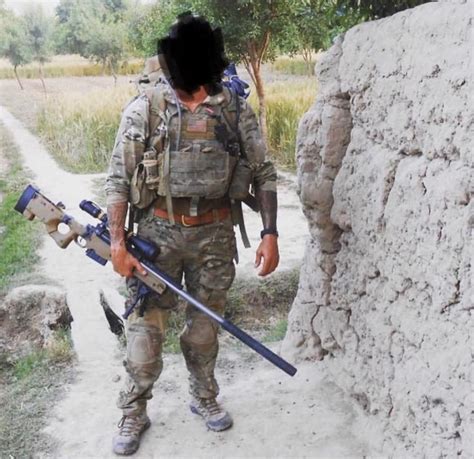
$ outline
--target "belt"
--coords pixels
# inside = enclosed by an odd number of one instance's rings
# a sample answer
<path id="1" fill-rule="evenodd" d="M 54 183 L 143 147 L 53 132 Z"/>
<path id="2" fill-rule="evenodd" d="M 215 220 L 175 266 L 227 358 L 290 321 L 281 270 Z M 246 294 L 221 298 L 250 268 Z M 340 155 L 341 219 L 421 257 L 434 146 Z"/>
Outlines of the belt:
<path id="1" fill-rule="evenodd" d="M 174 214 L 174 218 L 175 222 L 185 227 L 197 226 L 217 222 L 222 221 L 226 219 L 230 216 L 231 212 L 230 208 L 222 208 L 220 209 L 214 209 L 204 214 L 196 216 L 190 216 L 182 214 Z M 159 208 L 154 208 L 154 215 L 160 218 L 169 220 L 169 215 L 167 211 Z"/>

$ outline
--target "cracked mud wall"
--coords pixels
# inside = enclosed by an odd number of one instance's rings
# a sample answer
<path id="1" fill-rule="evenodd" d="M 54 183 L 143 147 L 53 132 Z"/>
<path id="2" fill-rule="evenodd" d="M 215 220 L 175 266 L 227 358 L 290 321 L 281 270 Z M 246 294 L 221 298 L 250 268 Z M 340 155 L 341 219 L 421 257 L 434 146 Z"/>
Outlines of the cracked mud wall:
<path id="1" fill-rule="evenodd" d="M 357 26 L 338 39 L 316 66 L 319 89 L 316 102 L 300 123 L 297 145 L 299 193 L 310 228 L 310 237 L 301 274 L 299 290 L 289 317 L 289 326 L 282 353 L 293 359 L 325 360 L 337 383 L 359 401 L 364 409 L 380 418 L 387 434 L 383 452 L 400 456 L 435 457 L 469 457 L 473 454 L 471 405 L 472 381 L 472 309 L 474 305 L 472 274 L 474 211 L 472 201 L 474 169 L 473 148 L 474 127 L 473 102 L 472 19 L 473 1 L 429 3 L 387 18 Z"/>

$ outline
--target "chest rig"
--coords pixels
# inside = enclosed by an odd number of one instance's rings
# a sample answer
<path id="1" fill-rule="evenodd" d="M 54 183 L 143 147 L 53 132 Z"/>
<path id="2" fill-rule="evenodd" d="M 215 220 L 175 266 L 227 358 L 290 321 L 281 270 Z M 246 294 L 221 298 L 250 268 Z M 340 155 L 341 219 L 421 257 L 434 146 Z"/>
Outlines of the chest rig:
<path id="1" fill-rule="evenodd" d="M 223 107 L 219 104 L 217 105 L 201 107 L 197 112 L 184 111 L 181 117 L 177 116 L 176 106 L 169 106 L 170 118 L 168 126 L 169 170 L 167 183 L 171 197 L 190 197 L 192 202 L 201 199 L 215 199 L 224 197 L 228 191 L 235 165 L 239 155 L 238 142 L 223 117 Z M 163 195 L 164 190 L 158 189 L 158 194 Z"/>
<path id="2" fill-rule="evenodd" d="M 216 199 L 228 196 L 231 202 L 232 217 L 234 224 L 239 226 L 244 246 L 251 247 L 246 232 L 241 205 L 243 201 L 254 210 L 259 211 L 255 199 L 249 192 L 253 174 L 248 162 L 239 134 L 240 101 L 237 95 L 228 88 L 223 89 L 221 102 L 202 106 L 198 112 L 182 111 L 174 98 L 164 84 L 143 90 L 149 101 L 149 135 L 146 145 L 146 151 L 135 158 L 135 168 L 132 176 L 130 192 L 131 209 L 147 209 L 159 195 L 165 198 L 170 222 L 174 224 L 173 198 L 190 198 L 190 216 L 197 215 L 197 208 L 200 199 Z"/>
<path id="3" fill-rule="evenodd" d="M 132 203 L 139 208 L 146 208 L 158 196 L 166 197 L 168 214 L 172 215 L 172 198 L 190 198 L 190 215 L 197 215 L 197 205 L 200 199 L 218 199 L 227 195 L 238 159 L 241 154 L 238 132 L 239 106 L 238 97 L 225 87 L 216 103 L 203 105 L 195 112 L 180 109 L 172 95 L 163 88 L 153 88 L 144 91 L 150 102 L 149 125 L 150 135 L 142 158 L 136 158 L 136 167 L 132 181 L 132 188 L 136 191 L 131 193 Z"/>

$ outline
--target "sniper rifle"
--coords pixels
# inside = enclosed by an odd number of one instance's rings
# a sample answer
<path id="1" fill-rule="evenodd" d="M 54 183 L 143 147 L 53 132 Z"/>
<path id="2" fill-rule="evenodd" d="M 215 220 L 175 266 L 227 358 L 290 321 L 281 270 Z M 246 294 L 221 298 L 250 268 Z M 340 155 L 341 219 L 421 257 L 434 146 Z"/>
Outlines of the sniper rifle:
<path id="1" fill-rule="evenodd" d="M 66 248 L 73 241 L 86 251 L 86 255 L 103 266 L 111 259 L 110 242 L 110 235 L 107 225 L 107 216 L 98 205 L 91 201 L 83 200 L 79 207 L 100 222 L 96 225 L 83 225 L 64 212 L 65 206 L 61 202 L 54 204 L 36 188 L 29 184 L 20 197 L 14 209 L 32 221 L 36 217 L 45 224 L 48 233 L 55 241 L 60 248 Z M 147 274 L 143 275 L 134 270 L 134 276 L 149 288 L 162 295 L 166 288 L 170 289 L 216 322 L 223 328 L 290 376 L 294 376 L 297 369 L 237 326 L 213 311 L 197 300 L 184 290 L 182 285 L 176 282 L 154 265 L 153 261 L 159 253 L 159 248 L 150 242 L 131 234 L 126 241 L 127 250 L 140 261 Z M 131 305 L 122 316 L 126 319 L 132 312 L 135 305 Z M 61 231 L 61 224 L 66 225 L 65 231 Z"/>

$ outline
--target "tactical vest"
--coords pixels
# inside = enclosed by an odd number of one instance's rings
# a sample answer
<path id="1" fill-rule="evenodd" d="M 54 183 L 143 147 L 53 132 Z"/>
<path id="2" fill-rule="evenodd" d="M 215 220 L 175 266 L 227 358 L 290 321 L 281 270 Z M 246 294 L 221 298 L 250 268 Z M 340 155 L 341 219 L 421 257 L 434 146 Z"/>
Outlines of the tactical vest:
<path id="1" fill-rule="evenodd" d="M 168 126 L 169 169 L 168 182 L 169 191 L 172 197 L 186 197 L 193 198 L 214 199 L 223 197 L 227 194 L 233 173 L 239 154 L 238 142 L 235 135 L 225 121 L 223 117 L 221 105 L 208 106 L 196 113 L 184 110 L 180 120 L 176 112 L 176 106 L 169 105 L 170 118 Z M 166 190 L 158 188 L 158 195 L 166 195 Z"/>
<path id="2" fill-rule="evenodd" d="M 142 209 L 148 207 L 157 196 L 166 196 L 168 203 L 173 198 L 187 197 L 195 201 L 199 199 L 215 199 L 227 196 L 235 168 L 241 154 L 240 143 L 238 134 L 239 102 L 237 96 L 227 88 L 223 89 L 224 101 L 220 104 L 207 106 L 196 114 L 184 109 L 179 114 L 177 104 L 167 101 L 159 86 L 143 91 L 150 100 L 149 127 L 151 134 L 148 140 L 146 150 L 142 156 L 135 158 L 136 167 L 132 178 L 131 201 L 134 206 Z"/>

